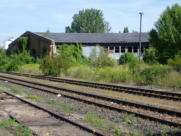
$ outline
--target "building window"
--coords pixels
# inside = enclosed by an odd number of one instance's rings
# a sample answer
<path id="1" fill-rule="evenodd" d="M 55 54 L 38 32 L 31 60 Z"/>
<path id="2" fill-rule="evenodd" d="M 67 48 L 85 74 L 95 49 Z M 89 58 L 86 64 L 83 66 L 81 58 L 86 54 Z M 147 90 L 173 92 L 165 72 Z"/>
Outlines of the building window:
<path id="1" fill-rule="evenodd" d="M 121 47 L 121 53 L 125 53 L 125 47 Z"/>
<path id="2" fill-rule="evenodd" d="M 113 50 L 114 50 L 114 47 L 112 46 L 108 49 Z"/>
<path id="3" fill-rule="evenodd" d="M 119 53 L 119 47 L 115 47 L 115 53 Z"/>
<path id="4" fill-rule="evenodd" d="M 47 49 L 45 47 L 43 50 L 43 54 L 46 54 L 47 53 Z"/>
<path id="5" fill-rule="evenodd" d="M 144 51 L 143 47 L 141 47 L 141 53 L 145 52 Z"/>
<path id="6" fill-rule="evenodd" d="M 32 52 L 32 56 L 36 56 L 36 50 L 34 49 L 32 49 L 31 54 Z"/>
<path id="7" fill-rule="evenodd" d="M 137 53 L 138 51 L 138 47 L 134 47 L 134 53 Z"/>
<path id="8" fill-rule="evenodd" d="M 128 52 L 131 53 L 132 51 L 132 47 L 128 47 Z"/>

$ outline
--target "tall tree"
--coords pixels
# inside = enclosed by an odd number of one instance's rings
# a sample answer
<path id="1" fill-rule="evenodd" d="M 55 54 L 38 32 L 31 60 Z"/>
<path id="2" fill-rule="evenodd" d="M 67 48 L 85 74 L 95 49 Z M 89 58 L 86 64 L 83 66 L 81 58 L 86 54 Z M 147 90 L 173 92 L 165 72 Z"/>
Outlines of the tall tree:
<path id="1" fill-rule="evenodd" d="M 50 37 L 50 31 L 51 30 L 47 29 L 44 35 L 48 37 L 49 35 Z"/>
<path id="2" fill-rule="evenodd" d="M 109 23 L 104 19 L 103 14 L 101 10 L 93 9 L 87 9 L 79 11 L 79 13 L 74 15 L 73 17 L 73 21 L 70 26 L 65 27 L 65 31 L 68 33 L 72 32 L 83 33 L 105 33 L 110 31 L 111 29 Z"/>
<path id="3" fill-rule="evenodd" d="M 128 27 L 124 27 L 123 32 L 124 33 L 129 33 Z"/>
<path id="4" fill-rule="evenodd" d="M 167 62 L 169 58 L 174 58 L 180 51 L 181 53 L 181 6 L 180 6 L 177 4 L 176 4 L 171 7 L 167 7 L 167 9 L 163 12 L 158 20 L 155 24 L 155 29 L 152 29 L 150 32 L 150 41 L 152 46 L 155 47 L 156 51 L 156 54 L 158 57 L 159 62 L 163 63 L 167 63 Z"/>

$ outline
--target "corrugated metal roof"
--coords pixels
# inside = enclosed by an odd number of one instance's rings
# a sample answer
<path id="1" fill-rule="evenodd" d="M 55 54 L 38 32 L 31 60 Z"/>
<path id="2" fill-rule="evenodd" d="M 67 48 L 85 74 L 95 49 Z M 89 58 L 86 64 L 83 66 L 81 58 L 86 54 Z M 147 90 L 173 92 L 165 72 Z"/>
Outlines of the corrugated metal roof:
<path id="1" fill-rule="evenodd" d="M 33 32 L 36 34 L 40 36 L 54 40 L 57 43 L 138 43 L 139 41 L 139 33 L 50 33 L 50 35 L 48 36 L 45 35 L 45 33 L 39 32 Z M 142 33 L 142 40 L 140 41 L 147 43 L 149 42 L 149 37 L 148 33 Z"/>

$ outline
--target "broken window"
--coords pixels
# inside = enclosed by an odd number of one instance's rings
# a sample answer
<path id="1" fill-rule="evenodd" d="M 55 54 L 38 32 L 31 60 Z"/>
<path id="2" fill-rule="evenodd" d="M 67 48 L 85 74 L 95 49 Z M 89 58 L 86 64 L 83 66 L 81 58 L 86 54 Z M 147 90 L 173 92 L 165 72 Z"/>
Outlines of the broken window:
<path id="1" fill-rule="evenodd" d="M 115 47 L 115 53 L 119 53 L 119 46 L 117 47 Z"/>
<path id="2" fill-rule="evenodd" d="M 132 52 L 132 47 L 128 47 L 128 51 L 129 53 Z"/>
<path id="3" fill-rule="evenodd" d="M 143 53 L 144 52 L 144 48 L 142 46 L 141 48 L 141 52 Z"/>
<path id="4" fill-rule="evenodd" d="M 121 47 L 121 53 L 125 53 L 125 47 Z"/>
<path id="5" fill-rule="evenodd" d="M 134 47 L 134 53 L 137 53 L 138 51 L 138 47 Z"/>

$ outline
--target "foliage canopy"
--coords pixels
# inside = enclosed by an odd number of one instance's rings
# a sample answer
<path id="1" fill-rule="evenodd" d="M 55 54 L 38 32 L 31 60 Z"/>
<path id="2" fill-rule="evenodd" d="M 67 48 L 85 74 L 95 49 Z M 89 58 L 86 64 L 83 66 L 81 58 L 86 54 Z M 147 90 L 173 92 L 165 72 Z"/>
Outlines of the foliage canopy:
<path id="1" fill-rule="evenodd" d="M 156 54 L 160 63 L 167 63 L 168 59 L 173 58 L 178 54 L 180 53 L 181 49 L 181 6 L 180 6 L 177 4 L 176 4 L 171 7 L 167 7 L 167 8 L 161 15 L 159 19 L 156 23 L 155 25 L 155 29 L 152 29 L 150 32 L 150 41 L 152 46 L 155 47 L 156 51 L 157 51 Z"/>
<path id="2" fill-rule="evenodd" d="M 129 33 L 128 27 L 124 27 L 123 32 L 124 33 Z"/>
<path id="3" fill-rule="evenodd" d="M 102 33 L 109 32 L 111 29 L 108 22 L 104 20 L 103 14 L 101 10 L 93 9 L 87 9 L 83 10 L 80 10 L 78 14 L 74 14 L 73 19 L 73 23 L 72 21 L 71 26 L 67 26 L 65 29 L 66 32 L 68 33 L 72 32 L 83 33 Z"/>

